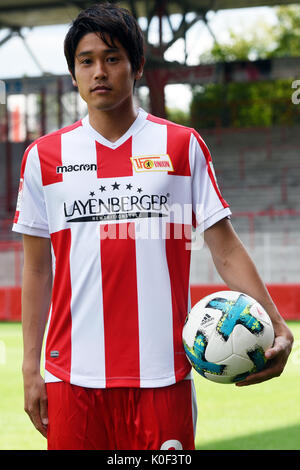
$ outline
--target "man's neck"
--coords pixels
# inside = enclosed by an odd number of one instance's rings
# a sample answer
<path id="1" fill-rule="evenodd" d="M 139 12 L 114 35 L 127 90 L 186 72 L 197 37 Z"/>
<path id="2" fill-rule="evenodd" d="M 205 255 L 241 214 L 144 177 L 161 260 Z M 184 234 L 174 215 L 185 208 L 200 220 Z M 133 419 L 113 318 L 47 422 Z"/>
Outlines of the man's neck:
<path id="1" fill-rule="evenodd" d="M 114 142 L 124 135 L 131 126 L 137 117 L 138 112 L 135 108 L 133 102 L 129 105 L 125 106 L 116 108 L 112 110 L 107 110 L 89 109 L 89 121 L 91 126 L 100 134 L 109 141 Z"/>

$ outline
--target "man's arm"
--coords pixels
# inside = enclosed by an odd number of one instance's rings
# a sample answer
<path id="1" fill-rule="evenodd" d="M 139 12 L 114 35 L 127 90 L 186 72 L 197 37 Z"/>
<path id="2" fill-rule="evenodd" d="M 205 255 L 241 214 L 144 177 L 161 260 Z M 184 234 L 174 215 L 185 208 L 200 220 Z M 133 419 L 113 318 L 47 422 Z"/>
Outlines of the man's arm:
<path id="1" fill-rule="evenodd" d="M 268 313 L 272 321 L 275 334 L 275 339 L 273 347 L 266 351 L 265 355 L 268 360 L 268 366 L 265 370 L 248 376 L 244 381 L 237 383 L 238 386 L 249 385 L 264 381 L 280 375 L 284 368 L 291 350 L 293 342 L 293 336 L 277 309 L 256 269 L 254 264 L 228 219 L 223 219 L 205 231 L 204 238 L 211 252 L 214 263 L 218 272 L 228 287 L 232 290 L 239 291 L 249 295 L 259 302 L 265 309 Z"/>
<path id="2" fill-rule="evenodd" d="M 23 236 L 24 256 L 23 283 L 22 288 L 22 319 L 23 341 L 23 364 L 22 368 L 24 385 L 24 397 L 25 403 L 24 407 L 35 427 L 46 437 L 47 433 L 47 396 L 44 381 L 40 373 L 40 363 L 43 340 L 51 298 L 52 286 L 52 269 L 50 239 L 25 235 Z"/>

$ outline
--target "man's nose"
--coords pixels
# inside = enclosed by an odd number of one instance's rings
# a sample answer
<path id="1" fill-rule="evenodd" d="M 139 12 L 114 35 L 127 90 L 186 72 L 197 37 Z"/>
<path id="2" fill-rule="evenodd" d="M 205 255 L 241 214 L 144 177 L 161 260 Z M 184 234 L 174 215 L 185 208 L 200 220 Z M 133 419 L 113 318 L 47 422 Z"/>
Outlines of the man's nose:
<path id="1" fill-rule="evenodd" d="M 95 64 L 94 75 L 94 79 L 96 80 L 103 79 L 107 78 L 107 72 L 106 67 L 104 62 L 99 60 Z"/>

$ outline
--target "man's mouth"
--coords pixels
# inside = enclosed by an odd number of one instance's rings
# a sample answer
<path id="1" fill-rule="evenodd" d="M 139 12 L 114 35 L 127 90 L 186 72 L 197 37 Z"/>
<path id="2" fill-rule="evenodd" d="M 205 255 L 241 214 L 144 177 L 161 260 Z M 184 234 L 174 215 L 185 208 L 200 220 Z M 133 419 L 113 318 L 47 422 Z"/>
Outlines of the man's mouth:
<path id="1" fill-rule="evenodd" d="M 91 90 L 91 92 L 97 92 L 101 93 L 102 92 L 106 92 L 111 91 L 111 88 L 107 86 L 102 85 L 98 85 L 94 87 Z"/>

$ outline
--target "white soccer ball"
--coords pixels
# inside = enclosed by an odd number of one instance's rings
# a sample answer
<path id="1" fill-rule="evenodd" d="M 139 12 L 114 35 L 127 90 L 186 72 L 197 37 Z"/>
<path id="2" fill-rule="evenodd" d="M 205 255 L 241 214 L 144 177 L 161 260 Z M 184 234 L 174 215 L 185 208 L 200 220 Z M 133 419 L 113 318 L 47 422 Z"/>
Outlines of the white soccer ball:
<path id="1" fill-rule="evenodd" d="M 182 335 L 185 352 L 193 368 L 202 376 L 212 381 L 220 383 L 234 383 L 242 380 L 250 374 L 264 369 L 266 362 L 264 352 L 274 344 L 274 331 L 270 317 L 261 305 L 255 300 L 249 296 L 240 292 L 232 291 L 220 291 L 207 296 L 199 301 L 191 310 L 186 319 Z"/>

